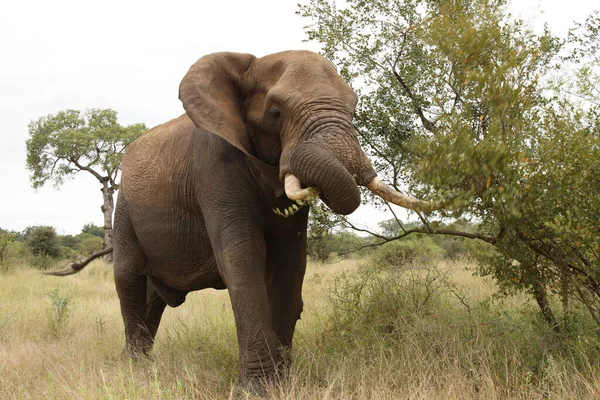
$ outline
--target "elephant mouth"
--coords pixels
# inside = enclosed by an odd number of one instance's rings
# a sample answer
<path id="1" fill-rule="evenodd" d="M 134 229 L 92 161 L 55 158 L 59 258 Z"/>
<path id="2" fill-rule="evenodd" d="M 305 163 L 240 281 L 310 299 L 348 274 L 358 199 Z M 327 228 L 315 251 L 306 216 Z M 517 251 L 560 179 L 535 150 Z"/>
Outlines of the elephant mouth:
<path id="1" fill-rule="evenodd" d="M 314 187 L 310 187 L 302 188 L 302 185 L 300 181 L 295 175 L 289 173 L 285 175 L 284 183 L 284 187 L 286 195 L 290 200 L 295 201 L 310 201 L 314 199 L 315 194 L 318 196 L 322 191 L 318 188 Z"/>

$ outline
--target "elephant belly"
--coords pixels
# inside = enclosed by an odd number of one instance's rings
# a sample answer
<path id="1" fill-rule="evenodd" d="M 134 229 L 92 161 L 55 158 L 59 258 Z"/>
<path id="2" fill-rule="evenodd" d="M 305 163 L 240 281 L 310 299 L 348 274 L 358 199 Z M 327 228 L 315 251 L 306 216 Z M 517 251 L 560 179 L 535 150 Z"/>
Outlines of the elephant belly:
<path id="1" fill-rule="evenodd" d="M 137 215 L 131 215 L 133 224 L 140 246 L 148 261 L 145 274 L 160 282 L 167 287 L 180 291 L 187 292 L 211 287 L 219 289 L 226 288 L 218 271 L 212 248 L 207 234 L 202 216 L 180 208 L 171 209 L 146 207 L 143 211 L 138 210 Z"/>

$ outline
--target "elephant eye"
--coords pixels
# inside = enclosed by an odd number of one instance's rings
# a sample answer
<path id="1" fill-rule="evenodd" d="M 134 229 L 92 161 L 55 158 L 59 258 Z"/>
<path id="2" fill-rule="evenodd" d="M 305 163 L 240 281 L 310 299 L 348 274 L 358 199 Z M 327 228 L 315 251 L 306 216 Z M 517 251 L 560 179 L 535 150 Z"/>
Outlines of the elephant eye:
<path id="1" fill-rule="evenodd" d="M 281 110 L 277 107 L 271 107 L 269 111 L 269 114 L 272 120 L 277 121 L 275 122 L 280 122 L 281 118 Z"/>

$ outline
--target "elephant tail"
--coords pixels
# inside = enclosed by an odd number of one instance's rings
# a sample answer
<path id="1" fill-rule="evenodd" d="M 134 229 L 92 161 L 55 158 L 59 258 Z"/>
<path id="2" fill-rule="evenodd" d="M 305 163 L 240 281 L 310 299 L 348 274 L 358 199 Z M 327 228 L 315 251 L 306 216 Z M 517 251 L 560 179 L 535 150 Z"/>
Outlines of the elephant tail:
<path id="1" fill-rule="evenodd" d="M 95 259 L 110 253 L 113 252 L 113 247 L 109 247 L 93 254 L 85 260 L 79 263 L 75 263 L 71 264 L 71 269 L 62 270 L 58 271 L 53 271 L 43 272 L 47 275 L 60 276 L 66 276 L 74 274 L 80 271 L 85 267 L 92 261 Z"/>

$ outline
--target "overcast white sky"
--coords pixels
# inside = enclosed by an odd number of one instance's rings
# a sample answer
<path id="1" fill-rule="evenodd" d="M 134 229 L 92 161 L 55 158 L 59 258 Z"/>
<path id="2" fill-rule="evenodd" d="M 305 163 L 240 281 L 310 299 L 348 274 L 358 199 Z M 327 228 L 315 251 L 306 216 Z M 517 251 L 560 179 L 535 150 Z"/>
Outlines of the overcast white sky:
<path id="1" fill-rule="evenodd" d="M 36 191 L 31 188 L 25 166 L 25 142 L 28 137 L 27 124 L 32 120 L 64 109 L 111 108 L 117 110 L 121 124 L 144 122 L 149 128 L 180 115 L 183 109 L 178 99 L 179 82 L 191 64 L 203 55 L 217 51 L 249 52 L 258 56 L 289 49 L 319 50 L 316 43 L 304 43 L 303 26 L 310 22 L 295 15 L 297 0 L 130 1 L 126 0 L 87 1 L 83 0 L 21 0 L 2 3 L 0 10 L 0 228 L 21 230 L 30 225 L 53 225 L 60 234 L 76 234 L 88 221 L 102 226 L 100 185 L 91 175 L 82 173 L 56 190 L 50 185 Z M 521 0 L 511 7 L 512 12 L 539 27 L 546 21 L 555 34 L 564 34 L 574 20 L 582 21 L 595 7 L 596 1 Z M 363 206 L 354 215 L 354 221 L 376 227 L 379 220 L 392 216 Z"/>

